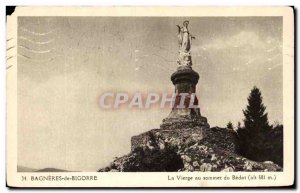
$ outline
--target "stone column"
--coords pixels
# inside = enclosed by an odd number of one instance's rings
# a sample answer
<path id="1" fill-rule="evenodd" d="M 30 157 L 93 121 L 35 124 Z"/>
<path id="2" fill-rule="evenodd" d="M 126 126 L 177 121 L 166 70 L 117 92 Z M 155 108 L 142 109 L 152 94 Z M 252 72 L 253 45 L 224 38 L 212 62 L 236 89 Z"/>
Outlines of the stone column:
<path id="1" fill-rule="evenodd" d="M 210 127 L 205 117 L 201 116 L 200 109 L 198 106 L 198 100 L 195 94 L 196 92 L 196 86 L 198 82 L 199 78 L 199 74 L 190 67 L 186 66 L 180 66 L 171 76 L 171 80 L 175 87 L 176 98 L 171 112 L 168 117 L 163 120 L 160 126 L 161 129 L 182 129 L 196 127 Z M 182 96 L 184 96 L 180 93 L 185 93 L 186 96 L 183 101 Z M 190 108 L 190 103 L 193 104 L 193 108 Z M 193 96 L 194 95 L 193 101 L 191 101 Z"/>

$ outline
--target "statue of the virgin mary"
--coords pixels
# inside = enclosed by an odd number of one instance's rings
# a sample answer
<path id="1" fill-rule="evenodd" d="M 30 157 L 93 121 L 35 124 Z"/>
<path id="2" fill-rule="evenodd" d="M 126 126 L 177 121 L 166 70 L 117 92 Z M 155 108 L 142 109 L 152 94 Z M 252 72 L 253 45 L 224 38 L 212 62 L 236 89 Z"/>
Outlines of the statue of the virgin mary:
<path id="1" fill-rule="evenodd" d="M 188 27 L 189 21 L 185 21 L 184 20 L 183 25 L 181 28 L 179 25 L 177 25 L 178 29 L 178 33 L 179 51 L 179 55 L 178 62 L 179 66 L 186 66 L 190 67 L 192 64 L 190 52 L 192 39 L 196 38 L 192 36 L 189 32 Z"/>

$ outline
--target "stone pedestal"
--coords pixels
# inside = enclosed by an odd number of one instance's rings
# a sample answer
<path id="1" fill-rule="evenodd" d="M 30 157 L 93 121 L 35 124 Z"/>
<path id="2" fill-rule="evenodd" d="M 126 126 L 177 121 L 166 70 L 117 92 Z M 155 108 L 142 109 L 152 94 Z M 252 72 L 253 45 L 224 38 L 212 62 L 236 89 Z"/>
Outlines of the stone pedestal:
<path id="1" fill-rule="evenodd" d="M 168 117 L 163 120 L 160 126 L 161 129 L 179 129 L 190 128 L 198 126 L 203 127 L 210 127 L 205 117 L 201 116 L 200 109 L 198 106 L 198 100 L 195 94 L 196 90 L 196 86 L 198 82 L 199 78 L 199 74 L 190 67 L 178 67 L 177 71 L 172 74 L 171 79 L 175 87 L 176 98 L 171 112 Z M 186 93 L 186 96 L 183 101 L 181 93 Z M 191 108 L 191 104 L 194 106 Z"/>

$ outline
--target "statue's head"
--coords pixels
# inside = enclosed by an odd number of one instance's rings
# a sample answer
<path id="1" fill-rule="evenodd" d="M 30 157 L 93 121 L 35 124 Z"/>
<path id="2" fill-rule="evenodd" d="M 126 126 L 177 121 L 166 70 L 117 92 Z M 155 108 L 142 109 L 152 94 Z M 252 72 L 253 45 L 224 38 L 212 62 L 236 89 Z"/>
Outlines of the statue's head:
<path id="1" fill-rule="evenodd" d="M 189 23 L 188 19 L 187 21 L 186 19 L 183 23 L 183 26 L 187 27 Z"/>

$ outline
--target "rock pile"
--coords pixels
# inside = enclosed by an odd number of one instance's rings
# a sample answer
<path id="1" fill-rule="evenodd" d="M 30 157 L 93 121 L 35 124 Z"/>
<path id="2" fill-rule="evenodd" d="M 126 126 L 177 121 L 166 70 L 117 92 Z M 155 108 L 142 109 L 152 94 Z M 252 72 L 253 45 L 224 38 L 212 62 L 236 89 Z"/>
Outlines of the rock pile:
<path id="1" fill-rule="evenodd" d="M 123 172 L 146 171 L 187 171 L 191 172 L 195 171 L 202 172 L 221 172 L 248 171 L 282 171 L 281 167 L 269 161 L 263 162 L 255 162 L 238 155 L 238 148 L 236 134 L 234 131 L 223 128 L 213 127 L 215 128 L 199 127 L 188 129 L 175 129 L 168 130 L 154 129 L 140 135 L 132 137 L 132 149 L 130 154 L 115 159 L 110 166 L 97 170 L 100 172 Z"/>

